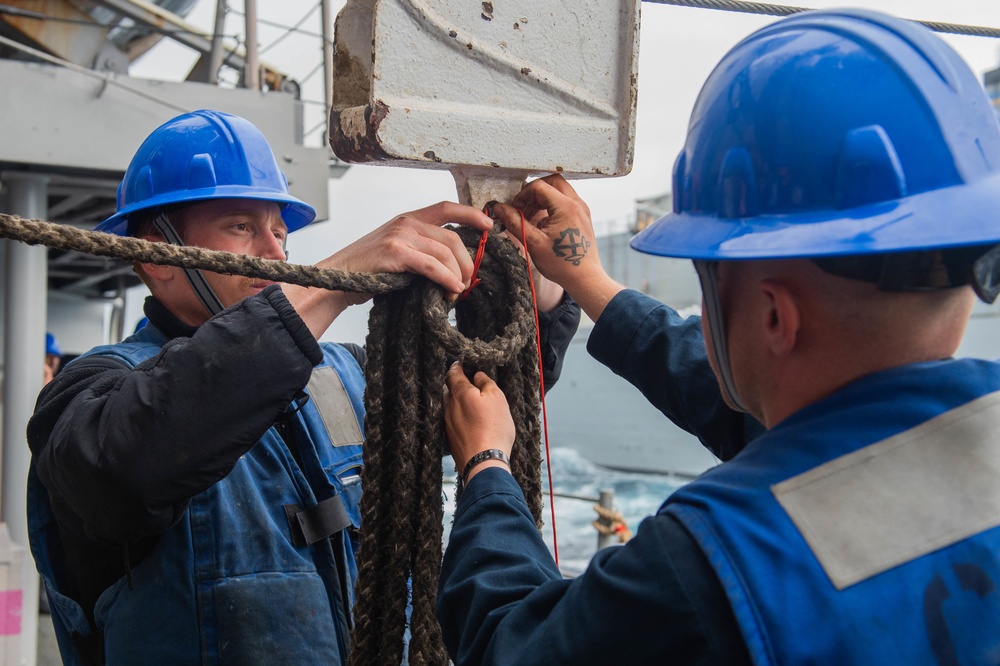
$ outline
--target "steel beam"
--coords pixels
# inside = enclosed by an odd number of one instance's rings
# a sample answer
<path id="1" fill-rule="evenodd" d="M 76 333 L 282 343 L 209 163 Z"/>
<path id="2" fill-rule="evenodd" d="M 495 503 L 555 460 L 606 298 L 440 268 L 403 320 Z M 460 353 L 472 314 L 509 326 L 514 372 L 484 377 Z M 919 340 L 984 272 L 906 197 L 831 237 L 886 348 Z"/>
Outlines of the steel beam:
<path id="1" fill-rule="evenodd" d="M 199 52 L 209 67 L 213 51 L 213 36 L 205 34 L 196 26 L 185 21 L 176 15 L 144 0 L 92 0 L 97 4 L 104 6 L 142 25 L 162 34 L 168 35 L 172 39 Z M 285 87 L 286 75 L 268 66 L 256 65 L 264 70 L 264 79 L 270 88 L 287 92 L 293 92 L 298 89 L 297 83 L 292 87 Z M 233 50 L 223 49 L 221 56 L 222 63 L 238 71 L 244 71 L 248 65 L 246 57 L 238 48 Z"/>

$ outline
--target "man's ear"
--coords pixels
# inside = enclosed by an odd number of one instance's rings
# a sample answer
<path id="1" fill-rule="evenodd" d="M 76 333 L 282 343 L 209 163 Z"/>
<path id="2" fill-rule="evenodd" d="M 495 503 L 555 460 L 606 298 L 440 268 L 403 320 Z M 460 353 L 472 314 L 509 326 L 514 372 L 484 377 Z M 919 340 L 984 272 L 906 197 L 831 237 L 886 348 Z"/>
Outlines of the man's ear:
<path id="1" fill-rule="evenodd" d="M 162 265 L 142 263 L 141 266 L 144 272 L 152 279 L 159 282 L 165 282 L 173 279 L 175 272 L 171 266 L 166 266 Z"/>
<path id="2" fill-rule="evenodd" d="M 791 291 L 783 283 L 770 279 L 766 279 L 760 282 L 760 290 L 768 306 L 765 316 L 764 327 L 764 339 L 770 350 L 775 356 L 786 356 L 794 349 L 797 343 L 801 325 L 801 311 L 799 305 Z"/>
<path id="3" fill-rule="evenodd" d="M 150 279 L 162 282 L 172 280 L 176 272 L 173 268 L 169 266 L 146 263 L 138 263 L 142 270 Z M 146 233 L 137 237 L 150 242 L 165 242 L 163 236 L 158 233 Z"/>

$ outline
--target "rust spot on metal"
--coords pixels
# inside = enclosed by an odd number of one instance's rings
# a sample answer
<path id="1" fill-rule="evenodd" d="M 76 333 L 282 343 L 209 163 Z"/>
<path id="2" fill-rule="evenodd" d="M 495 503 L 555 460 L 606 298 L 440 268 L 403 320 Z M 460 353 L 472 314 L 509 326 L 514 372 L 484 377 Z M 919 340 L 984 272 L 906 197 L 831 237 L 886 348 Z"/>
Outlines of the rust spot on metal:
<path id="1" fill-rule="evenodd" d="M 530 74 L 531 70 L 530 68 L 526 67 L 525 67 L 520 70 L 521 75 L 526 75 Z"/>
<path id="2" fill-rule="evenodd" d="M 377 99 L 373 105 L 362 107 L 353 107 L 340 110 L 336 109 L 331 112 L 330 145 L 337 157 L 349 163 L 358 163 L 389 160 L 395 158 L 384 150 L 379 141 L 378 132 L 381 124 L 389 114 L 389 106 Z"/>
<path id="3" fill-rule="evenodd" d="M 516 22 L 513 25 L 514 30 L 520 30 L 520 24 Z"/>
<path id="4" fill-rule="evenodd" d="M 473 45 L 471 42 L 466 45 L 466 47 L 467 49 L 471 50 L 473 49 Z"/>
<path id="5" fill-rule="evenodd" d="M 555 168 L 556 172 L 560 173 L 564 171 L 564 168 L 561 166 L 557 165 Z"/>
<path id="6" fill-rule="evenodd" d="M 481 17 L 485 20 L 490 22 L 493 18 L 493 2 L 482 2 L 482 12 Z"/>
<path id="7" fill-rule="evenodd" d="M 429 160 L 436 162 L 442 162 L 442 159 L 436 156 L 433 150 L 428 150 L 423 153 L 423 156 Z"/>
<path id="8" fill-rule="evenodd" d="M 361 61 L 343 50 L 334 50 L 333 59 L 334 73 L 333 106 L 337 108 L 344 108 L 363 105 L 367 103 L 370 86 L 370 69 L 364 66 Z"/>

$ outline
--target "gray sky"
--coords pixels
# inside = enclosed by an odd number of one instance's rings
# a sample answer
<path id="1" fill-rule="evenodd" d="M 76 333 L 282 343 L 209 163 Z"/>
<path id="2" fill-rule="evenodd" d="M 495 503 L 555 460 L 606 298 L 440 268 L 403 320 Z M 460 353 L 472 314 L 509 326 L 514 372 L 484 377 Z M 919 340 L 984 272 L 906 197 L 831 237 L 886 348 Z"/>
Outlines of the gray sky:
<path id="1" fill-rule="evenodd" d="M 747 34 L 777 18 L 643 3 L 640 36 L 639 90 L 634 169 L 625 177 L 578 181 L 576 186 L 591 208 L 598 231 L 618 227 L 633 209 L 635 199 L 656 195 L 668 190 L 672 164 L 684 141 L 689 114 L 702 83 L 727 50 Z M 454 183 L 447 172 L 360 165 L 352 167 L 343 178 L 330 182 L 330 221 L 299 231 L 289 239 L 293 260 L 298 263 L 314 263 L 397 214 L 441 200 L 457 198 Z M 854 6 L 880 10 L 907 18 L 1000 27 L 1000 3 L 995 0 L 854 0 L 804 0 L 784 3 L 815 8 Z M 320 39 L 298 34 L 289 36 L 262 53 L 261 60 L 301 80 L 321 61 Z M 196 58 L 192 51 L 165 40 L 131 68 L 133 77 L 181 80 Z M 944 36 L 979 75 L 1000 64 L 1000 40 L 974 37 Z M 291 26 L 317 5 L 316 0 L 258 0 L 259 18 Z M 341 341 L 362 341 L 366 325 L 366 309 L 355 308 L 336 322 L 324 338 Z M 201 0 L 187 20 L 209 32 L 213 24 L 215 1 Z M 322 101 L 322 72 L 318 72 L 304 84 L 303 99 Z M 280 36 L 284 30 L 260 24 L 258 40 L 262 49 Z M 305 127 L 314 127 L 323 120 L 321 105 L 307 106 Z M 243 34 L 243 16 L 229 13 L 225 33 Z M 319 10 L 301 25 L 303 30 L 319 33 Z M 322 130 L 309 137 L 316 146 L 322 141 Z M 233 0 L 231 7 L 242 10 L 241 0 Z M 335 12 L 344 5 L 335 2 Z"/>

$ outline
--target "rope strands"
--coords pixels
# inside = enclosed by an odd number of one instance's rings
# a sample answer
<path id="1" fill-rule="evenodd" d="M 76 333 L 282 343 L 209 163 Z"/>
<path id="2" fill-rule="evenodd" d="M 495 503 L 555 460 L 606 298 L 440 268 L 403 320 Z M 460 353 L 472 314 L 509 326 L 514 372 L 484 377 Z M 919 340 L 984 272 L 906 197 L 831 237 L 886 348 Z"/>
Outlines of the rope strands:
<path id="1" fill-rule="evenodd" d="M 451 361 L 461 360 L 469 373 L 480 369 L 494 377 L 508 399 L 517 429 L 511 459 L 512 472 L 522 488 L 537 526 L 542 526 L 539 378 L 532 301 L 526 263 L 510 240 L 497 231 L 489 234 L 479 272 L 483 282 L 455 305 L 457 329 L 448 322 L 450 307 L 437 284 L 413 275 L 348 273 L 187 246 L 177 246 L 96 232 L 0 213 L 0 238 L 126 260 L 206 270 L 313 287 L 376 294 L 368 325 L 365 403 L 366 407 L 361 538 L 350 664 L 397 666 L 402 660 L 407 602 L 412 606 L 409 662 L 415 666 L 448 664 L 434 610 L 442 556 L 443 507 L 441 458 L 446 449 L 443 415 L 443 381 Z M 456 231 L 473 252 L 480 242 L 479 232 L 459 227 Z"/>
<path id="2" fill-rule="evenodd" d="M 31 245 L 40 245 L 129 261 L 207 270 L 228 275 L 239 275 L 308 287 L 315 287 L 360 293 L 383 293 L 404 287 L 413 280 L 413 276 L 406 274 L 376 274 L 354 273 L 293 264 L 278 260 L 272 260 L 189 246 L 177 246 L 99 232 L 82 230 L 69 226 L 0 213 L 0 237 L 18 241 Z"/>
<path id="3" fill-rule="evenodd" d="M 366 404 L 361 546 L 358 555 L 359 578 L 350 664 L 395 666 L 402 661 L 408 581 L 412 581 L 409 663 L 416 665 L 448 664 L 434 610 L 441 559 L 443 510 L 441 457 L 446 443 L 442 415 L 444 377 L 451 360 L 462 361 L 467 371 L 483 370 L 495 378 L 507 397 L 518 429 L 510 463 L 514 475 L 524 489 L 537 524 L 541 525 L 540 442 L 538 379 L 531 300 L 525 264 L 511 242 L 498 233 L 490 233 L 479 273 L 484 282 L 455 306 L 458 331 L 448 324 L 449 307 L 438 288 L 422 278 L 406 289 L 376 297 L 369 323 Z M 456 230 L 473 251 L 479 243 L 479 234 L 468 229 Z"/>
<path id="4" fill-rule="evenodd" d="M 789 6 L 740 0 L 644 0 L 651 3 L 743 13 L 774 16 L 785 16 L 806 11 L 811 11 L 811 8 Z M 1000 38 L 1000 29 L 932 21 L 914 21 L 936 32 L 960 35 L 994 38 Z"/>

